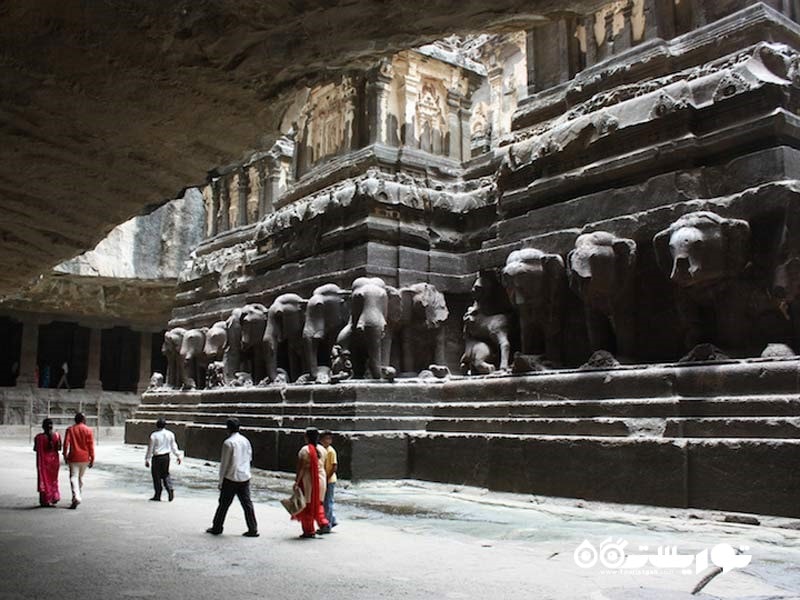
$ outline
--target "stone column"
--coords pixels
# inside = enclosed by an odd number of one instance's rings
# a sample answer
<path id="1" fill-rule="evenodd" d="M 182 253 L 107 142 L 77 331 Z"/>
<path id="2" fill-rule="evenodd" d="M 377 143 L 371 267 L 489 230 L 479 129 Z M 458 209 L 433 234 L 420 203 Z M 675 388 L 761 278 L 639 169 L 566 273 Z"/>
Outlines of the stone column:
<path id="1" fill-rule="evenodd" d="M 402 145 L 412 147 L 418 147 L 417 138 L 418 133 L 415 129 L 416 114 L 417 104 L 419 100 L 419 85 L 421 81 L 416 71 L 416 66 L 410 62 L 408 72 L 404 78 L 401 95 L 403 99 L 404 113 L 401 117 L 404 121 L 402 128 Z"/>
<path id="2" fill-rule="evenodd" d="M 139 360 L 139 373 L 137 385 L 137 393 L 143 393 L 148 387 L 151 374 L 152 332 L 139 332 L 140 339 Z"/>
<path id="3" fill-rule="evenodd" d="M 39 384 L 37 378 L 37 367 L 39 324 L 37 321 L 30 319 L 22 319 L 22 335 L 19 362 L 19 369 L 16 386 L 29 385 L 37 388 Z"/>
<path id="4" fill-rule="evenodd" d="M 86 381 L 84 386 L 86 390 L 96 390 L 98 391 L 102 389 L 102 383 L 100 379 L 100 371 L 102 335 L 102 331 L 95 327 L 91 327 L 88 352 L 88 365 Z"/>
<path id="5" fill-rule="evenodd" d="M 383 59 L 370 75 L 370 79 L 367 85 L 368 103 L 368 144 L 382 143 L 389 145 L 396 145 L 397 141 L 388 130 L 389 119 L 388 108 L 388 99 L 393 69 L 390 59 Z"/>
<path id="6" fill-rule="evenodd" d="M 462 160 L 461 135 L 460 94 L 452 90 L 448 90 L 446 102 L 447 106 L 447 123 L 449 138 L 449 148 L 447 152 L 443 154 L 455 160 Z"/>
<path id="7" fill-rule="evenodd" d="M 257 161 L 256 166 L 258 177 L 258 217 L 260 221 L 263 217 L 273 211 L 267 189 L 266 159 Z"/>
<path id="8" fill-rule="evenodd" d="M 459 112 L 460 134 L 460 153 L 461 155 L 459 160 L 466 161 L 471 158 L 471 132 L 470 128 L 471 110 L 471 105 L 467 98 L 461 97 Z"/>
<path id="9" fill-rule="evenodd" d="M 220 179 L 216 179 L 210 183 L 212 191 L 212 201 L 210 209 L 210 220 L 209 237 L 217 236 L 219 225 L 220 195 Z"/>
<path id="10" fill-rule="evenodd" d="M 230 189 L 229 181 L 223 177 L 218 180 L 220 187 L 220 207 L 219 230 L 220 233 L 224 232 L 230 229 Z"/>
<path id="11" fill-rule="evenodd" d="M 247 169 L 242 169 L 238 172 L 237 199 L 238 214 L 237 217 L 237 226 L 244 226 L 248 224 L 247 204 L 249 192 L 249 175 Z"/>

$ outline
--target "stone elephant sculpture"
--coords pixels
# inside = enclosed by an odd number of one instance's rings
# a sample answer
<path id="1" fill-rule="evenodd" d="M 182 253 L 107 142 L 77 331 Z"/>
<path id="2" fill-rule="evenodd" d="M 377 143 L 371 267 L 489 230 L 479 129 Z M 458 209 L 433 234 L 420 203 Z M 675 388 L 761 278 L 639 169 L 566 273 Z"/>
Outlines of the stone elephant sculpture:
<path id="1" fill-rule="evenodd" d="M 428 283 L 419 283 L 399 289 L 401 304 L 401 320 L 399 324 L 401 348 L 401 371 L 418 373 L 433 363 L 441 365 L 446 364 L 445 347 L 445 331 L 443 326 L 449 315 L 445 297 L 436 287 Z"/>
<path id="2" fill-rule="evenodd" d="M 350 293 L 342 289 L 336 284 L 328 283 L 316 288 L 309 299 L 306 307 L 305 322 L 302 333 L 305 362 L 312 379 L 317 378 L 320 355 L 327 364 L 331 361 L 332 351 L 338 335 L 347 323 L 350 311 L 347 299 Z"/>
<path id="3" fill-rule="evenodd" d="M 710 211 L 697 211 L 682 216 L 654 237 L 653 242 L 657 263 L 675 286 L 677 310 L 686 331 L 684 342 L 689 349 L 703 342 L 711 342 L 721 346 L 741 347 L 744 343 L 744 317 L 746 294 L 737 293 L 736 279 L 750 262 L 750 228 L 747 221 L 722 217 Z"/>
<path id="4" fill-rule="evenodd" d="M 278 353 L 280 344 L 287 343 L 289 364 L 287 370 L 289 381 L 293 381 L 303 373 L 303 333 L 307 301 L 295 293 L 286 293 L 277 297 L 270 306 L 267 313 L 267 321 L 263 339 L 264 343 L 267 375 L 271 381 L 275 382 L 278 372 Z"/>
<path id="5" fill-rule="evenodd" d="M 264 342 L 268 309 L 262 304 L 248 304 L 241 308 L 239 320 L 241 335 L 240 347 L 242 355 L 242 367 L 245 371 L 249 370 L 252 380 L 257 383 L 267 376 Z"/>
<path id="6" fill-rule="evenodd" d="M 180 388 L 183 383 L 183 365 L 181 359 L 180 352 L 183 339 L 186 329 L 180 327 L 176 327 L 169 330 L 165 333 L 161 351 L 167 360 L 166 385 L 174 389 Z"/>
<path id="7" fill-rule="evenodd" d="M 381 378 L 381 367 L 387 367 L 391 356 L 392 334 L 401 320 L 402 310 L 400 294 L 397 289 L 386 284 L 382 279 L 375 277 L 360 277 L 353 281 L 351 293 L 351 309 L 349 321 L 338 336 L 337 341 L 343 348 L 350 350 L 354 376 L 358 378 L 369 376 L 375 379 Z"/>
<path id="8" fill-rule="evenodd" d="M 183 379 L 182 384 L 184 389 L 193 389 L 197 387 L 202 387 L 205 381 L 205 369 L 207 365 L 204 353 L 206 335 L 208 328 L 204 328 L 187 329 L 183 336 L 180 352 L 180 357 L 183 367 Z"/>
<path id="9" fill-rule="evenodd" d="M 560 363 L 562 358 L 562 331 L 564 299 L 566 288 L 566 272 L 564 262 L 561 255 L 546 253 L 534 248 L 524 248 L 510 253 L 502 272 L 502 280 L 512 304 L 519 317 L 521 349 L 523 354 L 544 354 L 549 361 L 556 364 Z"/>
<path id="10" fill-rule="evenodd" d="M 512 310 L 505 293 L 495 273 L 491 271 L 484 271 L 479 274 L 472 287 L 473 304 L 467 310 L 463 318 L 463 333 L 465 349 L 461 359 L 461 369 L 464 374 L 485 374 L 498 369 L 507 371 L 510 365 L 511 347 L 510 341 Z"/>
<path id="11" fill-rule="evenodd" d="M 598 231 L 579 235 L 567 257 L 568 278 L 570 287 L 583 301 L 586 325 L 592 351 L 604 350 L 631 358 L 635 356 L 636 333 L 634 291 L 633 287 L 636 263 L 636 244 L 634 240 L 617 237 L 605 231 Z"/>

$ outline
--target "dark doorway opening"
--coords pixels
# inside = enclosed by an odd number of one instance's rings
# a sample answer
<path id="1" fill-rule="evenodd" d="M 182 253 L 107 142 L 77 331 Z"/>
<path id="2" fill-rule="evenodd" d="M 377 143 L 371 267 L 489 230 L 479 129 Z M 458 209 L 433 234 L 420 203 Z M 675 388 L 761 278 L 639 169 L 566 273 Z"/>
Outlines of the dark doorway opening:
<path id="1" fill-rule="evenodd" d="M 100 377 L 102 384 L 102 389 L 108 391 L 117 391 L 136 392 L 139 372 L 139 360 L 140 334 L 127 327 L 118 326 L 110 329 L 103 329 L 101 336 L 101 350 Z"/>
<path id="2" fill-rule="evenodd" d="M 84 387 L 88 371 L 88 362 L 90 335 L 90 330 L 75 323 L 56 321 L 39 327 L 37 362 L 39 373 L 39 387 L 57 387 L 63 372 L 63 365 L 66 361 L 68 368 L 67 380 L 70 388 L 80 388 Z"/>
<path id="3" fill-rule="evenodd" d="M 22 332 L 22 323 L 9 317 L 0 317 L 0 350 L 0 386 L 5 387 L 12 387 L 16 385 L 16 381 L 19 373 Z"/>

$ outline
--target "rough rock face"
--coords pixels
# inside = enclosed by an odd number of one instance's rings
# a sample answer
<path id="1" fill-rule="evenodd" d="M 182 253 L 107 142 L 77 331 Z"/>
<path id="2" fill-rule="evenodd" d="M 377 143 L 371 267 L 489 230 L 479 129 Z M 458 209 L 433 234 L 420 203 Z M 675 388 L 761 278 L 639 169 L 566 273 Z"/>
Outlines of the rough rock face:
<path id="1" fill-rule="evenodd" d="M 0 8 L 0 215 L 0 296 L 36 275 L 96 244 L 117 224 L 178 194 L 185 185 L 202 182 L 208 169 L 242 157 L 242 153 L 274 138 L 288 103 L 286 89 L 313 81 L 316 76 L 455 33 L 507 28 L 522 29 L 556 11 L 588 9 L 599 3 L 587 0 L 498 0 L 489 5 L 482 1 L 452 2 L 427 2 L 423 12 L 416 1 L 255 2 L 251 0 L 145 3 L 123 0 L 91 3 L 11 0 Z"/>
<path id="2" fill-rule="evenodd" d="M 161 328 L 168 317 L 174 302 L 175 284 L 179 272 L 191 251 L 200 242 L 204 212 L 202 196 L 196 188 L 191 188 L 180 198 L 168 203 L 147 215 L 133 218 L 118 226 L 92 250 L 58 265 L 54 270 L 42 275 L 18 294 L 13 293 L 0 300 L 0 307 L 6 310 L 62 315 L 119 319 L 142 326 Z"/>

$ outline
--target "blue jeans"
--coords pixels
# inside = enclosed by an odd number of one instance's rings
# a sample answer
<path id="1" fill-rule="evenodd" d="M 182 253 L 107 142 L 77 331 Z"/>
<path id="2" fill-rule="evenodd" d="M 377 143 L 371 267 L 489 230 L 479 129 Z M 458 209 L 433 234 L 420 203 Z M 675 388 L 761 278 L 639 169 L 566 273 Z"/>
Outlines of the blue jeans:
<path id="1" fill-rule="evenodd" d="M 324 499 L 323 506 L 326 518 L 331 526 L 335 526 L 337 523 L 334 513 L 334 502 L 335 482 L 333 483 L 327 483 L 326 493 Z"/>

